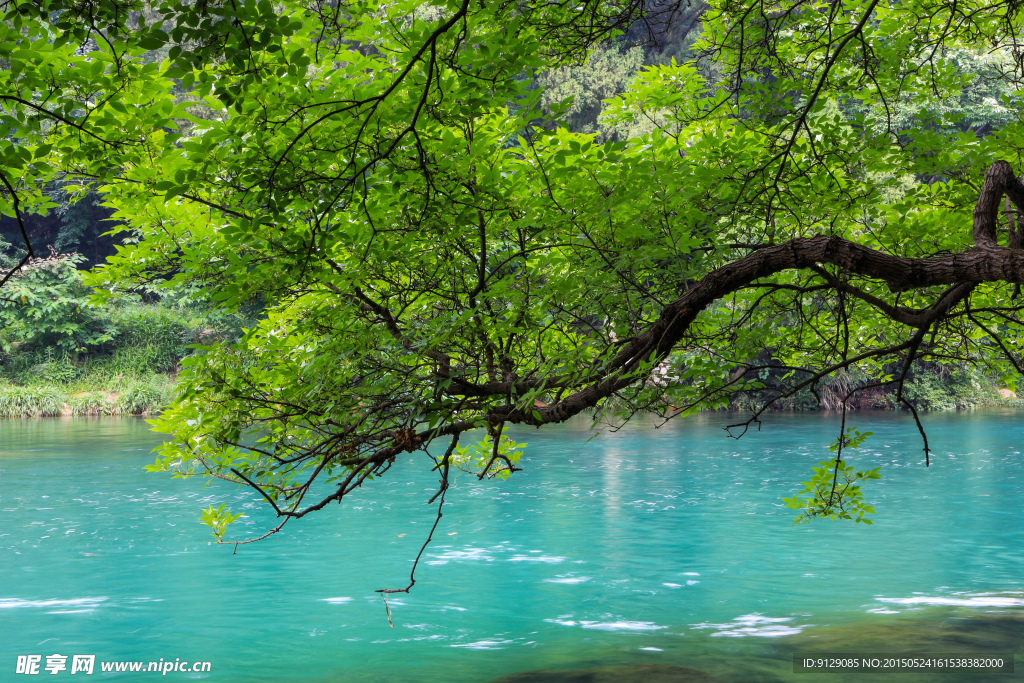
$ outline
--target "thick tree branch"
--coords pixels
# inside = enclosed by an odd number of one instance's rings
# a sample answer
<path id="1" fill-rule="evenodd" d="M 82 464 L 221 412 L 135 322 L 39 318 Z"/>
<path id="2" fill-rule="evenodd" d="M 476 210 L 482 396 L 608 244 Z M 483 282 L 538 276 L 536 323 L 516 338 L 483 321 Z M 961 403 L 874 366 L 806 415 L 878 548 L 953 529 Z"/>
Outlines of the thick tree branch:
<path id="1" fill-rule="evenodd" d="M 660 360 L 670 352 L 702 310 L 718 299 L 756 280 L 788 270 L 811 268 L 823 263 L 836 266 L 847 272 L 883 281 L 895 292 L 944 285 L 962 285 L 949 290 L 944 297 L 948 303 L 967 294 L 969 283 L 992 281 L 1024 283 L 1024 251 L 995 246 L 973 249 L 962 253 L 923 258 L 912 258 L 892 256 L 836 236 L 819 236 L 811 238 L 800 238 L 775 246 L 762 249 L 710 273 L 684 295 L 666 306 L 657 321 L 620 351 L 607 365 L 609 372 L 606 378 L 571 395 L 556 404 L 527 411 L 515 409 L 496 411 L 500 419 L 537 425 L 564 421 L 638 380 L 635 371 L 644 361 Z"/>
<path id="2" fill-rule="evenodd" d="M 1019 211 L 1024 211 L 1024 186 L 1014 173 L 1012 167 L 1008 162 L 1000 160 L 992 164 L 986 176 L 973 216 L 973 240 L 978 247 L 997 247 L 997 231 L 999 220 L 999 203 L 1004 194 L 1014 203 Z"/>

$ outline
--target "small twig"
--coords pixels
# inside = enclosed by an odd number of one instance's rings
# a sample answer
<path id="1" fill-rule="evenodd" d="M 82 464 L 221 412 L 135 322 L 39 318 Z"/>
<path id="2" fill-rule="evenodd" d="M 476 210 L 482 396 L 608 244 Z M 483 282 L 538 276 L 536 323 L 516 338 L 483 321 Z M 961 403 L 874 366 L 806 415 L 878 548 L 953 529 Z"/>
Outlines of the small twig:
<path id="1" fill-rule="evenodd" d="M 384 603 L 386 611 L 386 616 L 390 627 L 395 628 L 392 620 L 392 612 L 388 603 L 386 595 L 387 591 L 376 591 L 381 593 Z"/>
<path id="2" fill-rule="evenodd" d="M 236 468 L 231 468 L 231 472 L 243 480 L 252 488 L 261 494 L 272 506 L 279 517 L 283 515 L 283 513 L 273 498 L 264 491 L 262 487 L 252 481 L 244 475 Z"/>
<path id="3" fill-rule="evenodd" d="M 20 271 L 25 264 L 31 257 L 31 253 L 25 255 L 18 264 L 18 265 L 11 269 L 0 281 L 0 286 L 2 286 L 15 274 Z"/>
<path id="4" fill-rule="evenodd" d="M 217 544 L 234 544 L 234 550 L 232 555 L 236 555 L 238 545 L 254 543 L 262 540 L 280 531 L 287 522 L 289 521 L 290 517 L 286 517 L 280 524 L 264 533 L 263 535 L 257 537 L 240 540 L 231 541 L 217 540 Z"/>
<path id="5" fill-rule="evenodd" d="M 431 541 L 434 533 L 443 515 L 442 511 L 445 500 L 445 495 L 449 487 L 449 460 L 458 442 L 459 434 L 456 432 L 442 459 L 443 465 L 442 477 L 439 494 L 440 498 L 436 517 L 427 538 L 421 547 L 410 571 L 410 582 L 406 587 L 398 589 L 379 589 L 374 591 L 381 594 L 384 600 L 389 625 L 394 626 L 391 618 L 392 614 L 386 598 L 386 594 L 397 593 L 409 593 L 411 588 L 416 584 L 415 572 L 419 562 L 426 548 Z M 432 502 L 437 498 L 437 494 L 428 501 Z"/>
<path id="6" fill-rule="evenodd" d="M 410 574 L 410 582 L 406 587 L 398 589 L 378 589 L 376 592 L 384 594 L 395 593 L 409 593 L 416 582 L 415 577 L 415 571 L 423 553 L 431 541 L 433 534 L 437 527 L 443 515 L 442 510 L 445 500 L 445 494 L 447 490 L 447 482 L 444 483 L 438 507 L 438 511 L 433 525 L 427 537 L 415 559 Z"/>
<path id="7" fill-rule="evenodd" d="M 29 257 L 35 258 L 35 254 L 25 225 L 22 212 L 20 208 L 20 199 L 12 184 L 4 174 L 0 172 L 0 179 L 11 195 L 12 205 L 19 228 L 28 253 L 27 257 L 19 264 L 18 268 L 24 265 Z M 10 277 L 10 273 L 4 279 L 4 283 Z"/>
<path id="8" fill-rule="evenodd" d="M 842 402 L 842 413 L 840 431 L 836 455 L 832 487 L 830 494 L 829 501 L 830 506 L 834 504 L 840 463 L 843 446 L 845 445 L 845 427 L 847 408 L 847 401 L 849 396 Z"/>
<path id="9" fill-rule="evenodd" d="M 427 503 L 431 504 L 448 489 L 448 476 L 450 465 L 450 458 L 456 447 L 459 439 L 460 434 L 456 433 L 453 438 L 439 464 L 442 468 L 442 474 L 441 485 L 438 491 Z"/>

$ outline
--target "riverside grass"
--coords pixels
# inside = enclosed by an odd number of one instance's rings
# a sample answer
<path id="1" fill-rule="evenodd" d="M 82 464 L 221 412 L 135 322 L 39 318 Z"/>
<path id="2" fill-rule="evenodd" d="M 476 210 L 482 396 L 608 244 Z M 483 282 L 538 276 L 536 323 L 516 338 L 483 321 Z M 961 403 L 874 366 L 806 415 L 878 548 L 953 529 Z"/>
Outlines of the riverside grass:
<path id="1" fill-rule="evenodd" d="M 148 415 L 157 412 L 170 401 L 173 391 L 173 380 L 167 375 L 153 374 L 148 377 L 124 378 L 101 389 L 83 389 L 81 381 L 57 385 L 20 386 L 0 381 L 0 418 L 119 415 Z"/>

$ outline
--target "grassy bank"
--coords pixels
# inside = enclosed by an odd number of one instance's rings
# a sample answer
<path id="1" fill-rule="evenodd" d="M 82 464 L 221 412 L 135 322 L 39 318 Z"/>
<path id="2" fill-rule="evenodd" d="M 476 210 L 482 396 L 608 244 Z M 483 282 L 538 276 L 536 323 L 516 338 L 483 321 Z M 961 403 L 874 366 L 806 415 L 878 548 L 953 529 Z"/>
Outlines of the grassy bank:
<path id="1" fill-rule="evenodd" d="M 235 331 L 223 321 L 212 321 L 203 314 L 159 304 L 132 304 L 103 312 L 107 324 L 104 342 L 77 351 L 57 346 L 26 342 L 8 344 L 8 350 L 0 353 L 0 417 L 84 416 L 89 415 L 146 415 L 156 413 L 171 400 L 180 360 L 195 350 L 195 346 L 232 335 Z"/>
<path id="2" fill-rule="evenodd" d="M 110 382 L 100 388 L 83 388 L 83 384 L 70 383 L 47 386 L 23 386 L 7 383 L 0 383 L 0 417 L 30 417 L 108 415 L 146 415 L 155 413 L 170 401 L 173 389 L 173 379 L 166 375 L 154 374 L 147 378 L 132 377 L 119 379 Z M 85 385 L 96 383 L 88 381 Z"/>
<path id="3" fill-rule="evenodd" d="M 106 298 L 104 304 L 95 306 L 76 266 L 80 258 L 64 255 L 32 262 L 3 289 L 6 296 L 0 304 L 0 417 L 24 417 L 90 415 L 143 415 L 156 413 L 171 400 L 180 360 L 195 350 L 195 346 L 231 337 L 247 320 L 241 315 L 213 314 L 201 297 L 162 289 L 162 296 L 150 295 L 145 302 L 138 294 Z"/>
<path id="4" fill-rule="evenodd" d="M 171 400 L 178 362 L 191 351 L 188 345 L 199 341 L 205 330 L 201 321 L 155 306 L 139 306 L 129 311 L 117 311 L 115 315 L 125 325 L 106 342 L 86 351 L 77 353 L 58 347 L 21 344 L 0 355 L 0 417 L 30 417 L 72 415 L 142 415 L 155 413 Z"/>

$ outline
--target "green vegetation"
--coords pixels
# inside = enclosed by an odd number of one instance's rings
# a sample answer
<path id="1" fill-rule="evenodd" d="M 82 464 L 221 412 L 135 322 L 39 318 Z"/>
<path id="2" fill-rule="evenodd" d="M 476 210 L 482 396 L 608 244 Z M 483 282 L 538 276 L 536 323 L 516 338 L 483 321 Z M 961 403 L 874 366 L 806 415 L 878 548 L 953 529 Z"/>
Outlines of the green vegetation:
<path id="1" fill-rule="evenodd" d="M 782 498 L 786 506 L 801 511 L 793 523 L 806 523 L 814 519 L 844 519 L 871 525 L 871 519 L 864 516 L 875 512 L 874 508 L 866 503 L 859 482 L 880 478 L 877 467 L 863 471 L 857 471 L 850 465 L 842 460 L 843 449 L 857 449 L 873 432 L 861 432 L 855 428 L 845 428 L 829 449 L 835 455 L 831 460 L 819 462 L 819 467 L 812 468 L 813 475 L 810 481 L 802 482 L 805 488 L 791 498 Z M 800 498 L 806 494 L 810 494 L 811 498 Z M 845 427 L 845 413 L 842 425 Z"/>
<path id="2" fill-rule="evenodd" d="M 1021 403 L 1014 393 L 1003 386 L 1001 377 L 969 363 L 956 362 L 947 364 L 933 363 L 920 363 L 909 373 L 903 385 L 903 395 L 921 411 L 941 411 L 971 409 L 989 406 L 1017 406 Z M 823 379 L 815 391 L 804 389 L 773 403 L 771 409 L 796 411 L 841 410 L 845 401 L 847 409 L 892 410 L 906 409 L 900 403 L 897 387 L 887 386 L 853 391 L 869 382 L 871 377 L 858 368 L 837 372 Z M 753 391 L 735 397 L 728 407 L 733 410 L 754 410 L 772 397 L 769 392 Z M 762 380 L 780 377 L 783 372 L 768 370 L 761 372 Z M 898 366 L 891 371 L 899 372 Z"/>
<path id="3" fill-rule="evenodd" d="M 69 255 L 31 262 L 4 286 L 0 314 L 0 417 L 27 417 L 73 415 L 129 415 L 152 414 L 170 402 L 180 360 L 192 352 L 190 346 L 225 338 L 234 332 L 225 323 L 238 323 L 237 319 L 215 321 L 197 305 L 182 297 L 157 303 L 142 303 L 138 294 L 112 299 L 97 307 L 90 302 L 91 290 L 83 284 L 81 272 L 75 267 L 82 257 Z"/>
<path id="4" fill-rule="evenodd" d="M 88 365 L 74 356 L 94 349 L 139 371 L 165 368 L 188 326 L 167 313 L 168 337 L 129 339 L 158 315 L 124 303 L 133 294 L 173 302 L 178 291 L 200 291 L 218 319 L 264 305 L 259 322 L 182 360 L 173 404 L 156 423 L 172 436 L 153 469 L 217 476 L 255 488 L 284 521 L 323 509 L 415 452 L 431 454 L 445 492 L 452 463 L 481 475 L 513 471 L 520 449 L 501 438 L 505 425 L 543 426 L 588 411 L 619 422 L 640 411 L 679 415 L 749 401 L 745 430 L 772 408 L 811 395 L 844 407 L 873 397 L 913 412 L 942 405 L 936 371 L 983 389 L 982 377 L 1014 390 L 1021 371 L 1024 226 L 1018 225 L 1024 191 L 1012 165 L 1024 157 L 1023 68 L 1017 45 L 1024 18 L 1017 3 L 865 2 L 762 4 L 715 0 L 684 12 L 688 28 L 673 32 L 682 5 L 602 0 L 579 5 L 554 3 L 208 3 L 52 0 L 7 5 L 0 30 L 2 210 L 23 229 L 26 215 L 59 208 L 53 187 L 73 197 L 101 196 L 123 245 L 87 277 L 102 319 L 76 305 L 62 290 L 20 302 L 38 313 L 11 328 L 25 344 L 67 354 L 31 365 L 54 377 Z M 639 53 L 625 38 L 668 17 L 673 46 Z M 813 500 L 833 500 L 842 481 L 863 478 L 836 451 L 832 483 Z M 212 506 L 206 520 L 221 535 L 232 513 Z M 124 391 L 137 408 L 158 390 Z M 833 516 L 832 507 L 810 504 L 811 516 Z M 117 316 L 143 315 L 134 328 Z"/>

